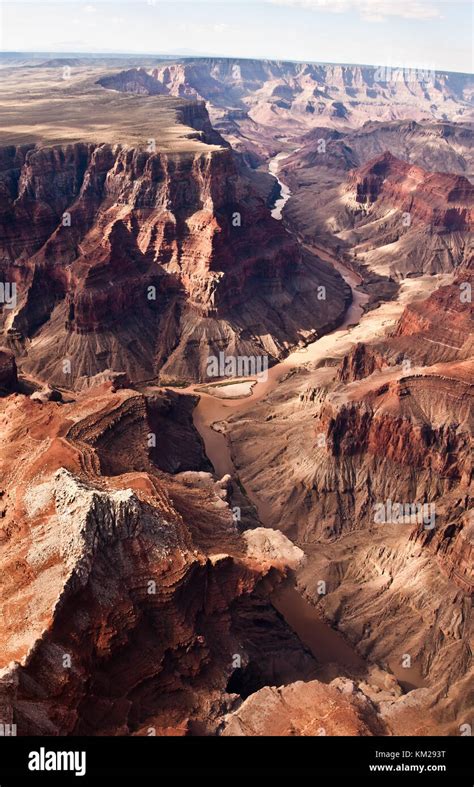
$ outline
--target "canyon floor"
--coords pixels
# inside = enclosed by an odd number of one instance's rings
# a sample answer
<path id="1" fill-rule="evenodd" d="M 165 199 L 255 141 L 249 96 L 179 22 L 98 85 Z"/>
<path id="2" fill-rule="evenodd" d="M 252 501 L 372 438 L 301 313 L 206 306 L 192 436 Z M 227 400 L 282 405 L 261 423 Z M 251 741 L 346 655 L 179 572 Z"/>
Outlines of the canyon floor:
<path id="1" fill-rule="evenodd" d="M 410 84 L 374 85 L 369 67 L 210 60 L 165 63 L 75 62 L 65 60 L 4 67 L 6 90 L 0 103 L 0 224 L 2 228 L 0 386 L 0 555 L 1 573 L 0 720 L 24 735 L 467 735 L 473 726 L 474 684 L 471 658 L 474 524 L 472 509 L 474 198 L 471 79 L 440 75 L 431 94 Z M 207 361 L 218 356 L 268 360 L 264 373 L 212 377 Z"/>

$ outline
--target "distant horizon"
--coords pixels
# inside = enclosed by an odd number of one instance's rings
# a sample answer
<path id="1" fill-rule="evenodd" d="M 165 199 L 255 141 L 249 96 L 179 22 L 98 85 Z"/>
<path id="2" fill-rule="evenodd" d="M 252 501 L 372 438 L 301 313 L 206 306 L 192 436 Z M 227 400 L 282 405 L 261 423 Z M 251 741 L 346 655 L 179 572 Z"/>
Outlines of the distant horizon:
<path id="1" fill-rule="evenodd" d="M 3 0 L 0 9 L 0 52 L 33 52 L 132 55 L 193 58 L 216 57 L 231 59 L 379 66 L 469 74 L 474 72 L 473 29 L 472 3 L 467 0 L 239 0 L 99 0 Z"/>
<path id="2" fill-rule="evenodd" d="M 55 59 L 76 57 L 85 59 L 115 57 L 145 59 L 150 58 L 172 60 L 205 60 L 210 59 L 236 61 L 237 60 L 301 64 L 328 66 L 338 66 L 368 68 L 378 69 L 386 64 L 378 63 L 311 60 L 307 59 L 301 60 L 289 58 L 279 58 L 224 55 L 209 53 L 190 54 L 123 51 L 106 50 L 85 52 L 81 51 L 39 50 L 0 50 L 0 57 L 10 55 L 28 55 L 33 56 L 38 55 L 51 56 Z M 445 68 L 436 68 L 435 72 L 440 74 L 447 73 L 474 77 L 474 71 L 461 71 Z M 394 69 L 415 69 L 419 67 L 415 62 L 412 66 L 408 63 L 404 64 L 391 63 L 390 67 Z"/>

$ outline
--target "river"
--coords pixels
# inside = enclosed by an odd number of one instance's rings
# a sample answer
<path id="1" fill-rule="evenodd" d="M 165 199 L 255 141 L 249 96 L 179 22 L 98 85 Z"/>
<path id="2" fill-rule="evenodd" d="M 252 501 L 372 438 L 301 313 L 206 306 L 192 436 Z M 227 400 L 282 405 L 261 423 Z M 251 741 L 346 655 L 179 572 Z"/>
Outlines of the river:
<path id="1" fill-rule="evenodd" d="M 297 150 L 289 152 L 282 152 L 273 157 L 270 161 L 268 167 L 269 173 L 275 177 L 279 184 L 281 192 L 281 196 L 277 199 L 271 212 L 271 214 L 275 219 L 280 220 L 282 219 L 282 211 L 291 194 L 289 187 L 279 179 L 278 175 L 280 162 L 288 157 Z"/>
<path id="2" fill-rule="evenodd" d="M 271 597 L 272 604 L 298 636 L 305 646 L 309 649 L 320 665 L 337 664 L 344 672 L 361 677 L 367 672 L 367 665 L 364 660 L 339 632 L 333 629 L 321 616 L 317 608 L 302 596 L 292 581 L 286 581 L 276 588 Z"/>
<path id="3" fill-rule="evenodd" d="M 249 381 L 247 397 L 223 399 L 203 391 L 202 383 L 175 390 L 180 392 L 197 394 L 200 398 L 193 414 L 194 425 L 202 437 L 207 455 L 214 467 L 218 477 L 228 474 L 235 475 L 229 444 L 224 432 L 212 427 L 237 413 L 242 416 L 260 400 L 276 389 L 281 379 L 293 368 L 343 354 L 356 342 L 383 336 L 389 326 L 395 325 L 406 303 L 414 298 L 413 286 L 419 288 L 423 278 L 407 279 L 402 283 L 397 301 L 382 304 L 378 309 L 364 314 L 364 305 L 369 297 L 357 289 L 362 281 L 361 277 L 326 250 L 315 246 L 306 246 L 309 250 L 331 264 L 341 275 L 352 291 L 352 301 L 340 326 L 324 336 L 293 352 L 268 370 L 267 380 Z M 320 663 L 336 663 L 340 665 L 342 674 L 348 670 L 361 676 L 366 670 L 367 664 L 341 634 L 330 627 L 321 617 L 318 610 L 301 596 L 294 585 L 287 582 L 276 591 L 272 600 L 275 607 Z M 281 188 L 281 196 L 276 202 L 271 215 L 281 221 L 283 208 L 291 195 L 290 189 L 278 179 L 279 163 L 291 153 L 277 154 L 269 163 L 269 172 L 277 178 Z M 247 489 L 247 494 L 256 507 L 263 526 L 269 520 L 264 505 Z M 413 670 L 405 683 L 405 691 L 422 684 L 422 678 Z M 437 277 L 429 277 L 431 289 L 438 285 Z M 239 382 L 239 395 L 243 386 Z"/>
<path id="4" fill-rule="evenodd" d="M 203 438 L 207 455 L 213 465 L 218 476 L 235 473 L 227 440 L 224 434 L 212 428 L 213 423 L 224 421 L 232 414 L 237 412 L 242 414 L 276 388 L 282 378 L 293 368 L 311 362 L 315 362 L 332 355 L 335 350 L 340 350 L 339 346 L 344 336 L 350 336 L 350 326 L 357 324 L 363 313 L 363 307 L 369 298 L 356 287 L 362 282 L 361 277 L 324 249 L 308 246 L 308 249 L 332 265 L 341 275 L 352 290 L 352 301 L 339 328 L 297 350 L 269 369 L 266 380 L 257 380 L 251 387 L 247 397 L 223 400 L 202 391 L 202 385 L 193 385 L 179 390 L 186 393 L 197 393 L 201 398 L 194 412 L 194 425 Z M 272 212 L 274 218 L 281 221 L 283 208 L 291 195 L 291 191 L 278 177 L 279 164 L 294 151 L 280 153 L 271 159 L 269 165 L 269 172 L 276 177 L 281 188 L 281 196 L 276 202 Z M 347 342 L 348 348 L 352 342 Z"/>

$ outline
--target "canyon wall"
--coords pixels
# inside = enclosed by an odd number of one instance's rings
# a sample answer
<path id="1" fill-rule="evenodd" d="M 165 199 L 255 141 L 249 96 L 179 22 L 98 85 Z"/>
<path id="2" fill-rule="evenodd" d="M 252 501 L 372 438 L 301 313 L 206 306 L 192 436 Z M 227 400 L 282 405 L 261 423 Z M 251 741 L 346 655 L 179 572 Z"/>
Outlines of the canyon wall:
<path id="1" fill-rule="evenodd" d="M 184 103 L 181 122 L 199 127 L 199 141 L 214 145 L 198 153 L 160 153 L 158 139 L 156 151 L 80 143 L 65 146 L 8 148 L 2 151 L 2 214 L 5 233 L 2 267 L 3 281 L 18 288 L 15 308 L 3 308 L 4 341 L 16 352 L 23 372 L 71 389 L 81 377 L 94 375 L 107 369 L 127 372 L 132 379 L 148 379 L 160 373 L 166 379 L 205 380 L 207 358 L 222 351 L 237 355 L 281 357 L 291 346 L 342 318 L 347 295 L 341 289 L 341 279 L 330 267 L 309 254 L 303 254 L 281 224 L 272 218 L 262 197 L 254 189 L 252 177 L 225 144 L 216 147 L 204 105 Z M 326 287 L 326 301 L 317 298 L 319 286 Z"/>
<path id="2" fill-rule="evenodd" d="M 473 713 L 470 656 L 473 533 L 472 510 L 473 311 L 472 306 L 472 132 L 468 124 L 472 80 L 464 75 L 436 74 L 430 86 L 405 74 L 396 82 L 368 67 L 203 59 L 107 73 L 66 89 L 64 106 L 85 89 L 90 106 L 149 108 L 160 134 L 144 143 L 90 127 L 78 140 L 24 142 L 0 147 L 1 313 L 0 396 L 0 720 L 17 725 L 19 734 L 213 735 L 318 734 L 457 734 Z M 268 356 L 272 363 L 339 326 L 353 297 L 356 318 L 374 320 L 353 333 L 349 318 L 315 357 L 308 348 L 254 406 L 252 395 L 220 426 L 236 475 L 216 479 L 192 419 L 198 398 L 156 385 L 206 380 L 209 355 Z M 323 619 L 343 633 L 363 663 L 362 673 L 348 677 L 340 664 L 322 665 L 273 605 L 274 588 L 289 579 Z M 302 147 L 287 158 L 282 175 L 295 191 L 278 222 L 271 215 L 269 176 L 258 170 L 290 142 Z M 359 292 L 338 274 L 330 261 L 344 262 L 347 281 L 361 280 Z M 396 295 L 401 300 L 376 313 L 380 301 Z M 235 500 L 245 515 L 239 525 Z"/>
<path id="3" fill-rule="evenodd" d="M 213 58 L 200 58 L 162 64 L 136 77 L 133 84 L 128 71 L 109 81 L 108 85 L 124 89 L 133 89 L 138 82 L 140 89 L 163 90 L 174 96 L 203 99 L 207 101 L 219 117 L 219 110 L 232 110 L 245 109 L 250 119 L 268 127 L 278 121 L 282 128 L 291 119 L 293 127 L 319 124 L 336 125 L 360 125 L 366 120 L 380 119 L 441 117 L 463 119 L 470 111 L 469 102 L 472 92 L 472 78 L 467 74 L 455 74 L 409 69 L 352 65 L 335 65 L 264 60 Z M 147 77 L 152 76 L 159 87 L 155 88 Z"/>
<path id="4" fill-rule="evenodd" d="M 264 513 L 266 525 L 280 529 L 304 550 L 308 560 L 296 572 L 298 590 L 369 660 L 394 673 L 408 693 L 396 700 L 379 698 L 377 706 L 383 721 L 394 734 L 460 734 L 461 724 L 470 723 L 473 698 L 470 641 L 472 627 L 471 600 L 474 584 L 472 561 L 473 447 L 473 305 L 466 293 L 473 276 L 470 258 L 451 283 L 434 291 L 432 295 L 409 304 L 386 336 L 354 344 L 349 351 L 306 366 L 287 376 L 263 403 L 247 410 L 245 420 L 233 415 L 227 423 L 227 434 L 239 480 Z M 404 670 L 406 655 L 410 657 L 411 670 Z"/>
<path id="5" fill-rule="evenodd" d="M 351 169 L 340 169 L 328 184 L 325 174 L 327 168 L 317 169 L 317 180 L 311 184 L 302 184 L 286 208 L 284 216 L 287 224 L 310 244 L 323 245 L 365 270 L 365 277 L 369 283 L 374 275 L 388 283 L 400 280 L 408 275 L 441 273 L 465 266 L 472 254 L 474 187 L 468 179 L 462 176 L 438 172 L 430 172 L 400 159 L 387 151 L 359 167 Z M 310 207 L 315 199 L 322 200 L 324 194 L 324 199 L 315 217 Z"/>
<path id="6" fill-rule="evenodd" d="M 183 472 L 173 476 L 159 470 L 151 456 L 170 458 L 163 420 L 172 433 L 176 423 L 176 405 L 164 415 L 153 452 L 147 439 L 156 424 L 156 402 L 128 388 L 117 389 L 107 382 L 86 391 L 68 403 L 38 403 L 20 393 L 0 400 L 2 422 L 0 476 L 2 512 L 0 529 L 1 597 L 0 700 L 2 723 L 16 724 L 18 735 L 111 734 L 177 735 L 215 732 L 222 716 L 242 700 L 225 688 L 239 661 L 242 669 L 255 654 L 247 607 L 256 602 L 273 619 L 267 596 L 273 586 L 301 559 L 301 551 L 280 535 L 267 530 L 267 549 L 260 548 L 258 539 L 243 540 L 228 502 L 228 484 L 216 482 L 208 472 L 187 469 L 194 464 L 182 442 L 180 462 Z M 271 652 L 260 651 L 260 668 L 267 680 L 283 681 L 312 669 L 312 661 L 290 630 L 276 620 L 272 628 L 280 665 Z M 200 440 L 191 426 L 187 442 Z"/>

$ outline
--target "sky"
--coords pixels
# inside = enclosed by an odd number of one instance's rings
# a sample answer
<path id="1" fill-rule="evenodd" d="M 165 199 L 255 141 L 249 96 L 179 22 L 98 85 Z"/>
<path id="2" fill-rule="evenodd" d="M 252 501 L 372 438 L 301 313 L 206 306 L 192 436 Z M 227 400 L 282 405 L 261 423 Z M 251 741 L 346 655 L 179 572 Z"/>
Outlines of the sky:
<path id="1" fill-rule="evenodd" d="M 8 51 L 172 54 L 194 56 L 202 55 L 341 63 L 356 63 L 473 72 L 474 3 L 469 0 L 241 0 L 172 0 L 98 0 L 94 2 L 23 0 L 3 0 L 0 7 L 0 50 Z"/>

